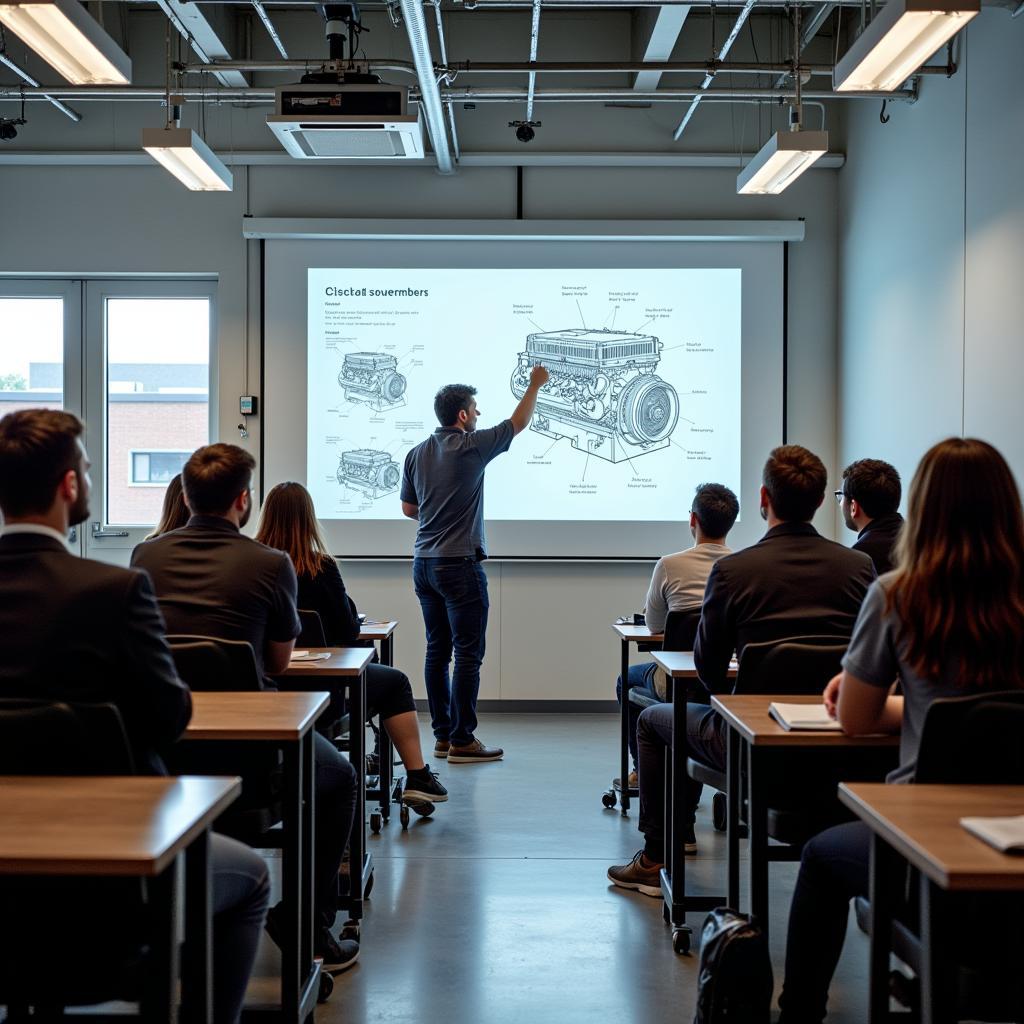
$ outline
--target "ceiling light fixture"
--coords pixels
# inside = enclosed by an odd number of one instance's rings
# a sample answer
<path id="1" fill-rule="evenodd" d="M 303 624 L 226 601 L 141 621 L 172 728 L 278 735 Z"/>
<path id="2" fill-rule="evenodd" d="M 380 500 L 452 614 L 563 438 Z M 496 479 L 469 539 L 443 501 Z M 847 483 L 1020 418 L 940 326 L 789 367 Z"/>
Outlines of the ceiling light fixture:
<path id="1" fill-rule="evenodd" d="M 897 89 L 943 45 L 980 12 L 980 0 L 889 0 L 836 65 L 833 74 L 833 86 L 836 91 L 891 91 Z"/>
<path id="2" fill-rule="evenodd" d="M 0 0 L 0 23 L 16 34 L 34 51 L 68 81 L 76 85 L 127 85 L 131 80 L 131 60 L 77 0 Z"/>
<path id="3" fill-rule="evenodd" d="M 169 125 L 162 129 L 144 129 L 142 135 L 142 148 L 192 191 L 232 191 L 233 174 L 194 130 Z"/>
<path id="4" fill-rule="evenodd" d="M 803 131 L 796 129 L 789 131 L 777 131 L 752 159 L 737 177 L 737 194 L 773 195 L 780 193 L 822 156 L 828 152 L 828 133 L 824 131 Z"/>

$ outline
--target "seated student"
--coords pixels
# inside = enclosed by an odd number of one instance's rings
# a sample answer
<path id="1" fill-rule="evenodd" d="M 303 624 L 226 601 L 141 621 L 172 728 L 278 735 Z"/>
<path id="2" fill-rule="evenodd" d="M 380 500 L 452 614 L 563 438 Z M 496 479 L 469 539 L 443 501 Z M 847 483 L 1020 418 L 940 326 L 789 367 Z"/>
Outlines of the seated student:
<path id="1" fill-rule="evenodd" d="M 188 508 L 185 503 L 181 478 L 181 474 L 176 474 L 169 482 L 165 492 L 160 520 L 156 527 L 145 539 L 150 540 L 186 525 L 190 515 Z"/>
<path id="2" fill-rule="evenodd" d="M 848 735 L 900 732 L 900 763 L 887 780 L 893 783 L 912 782 L 923 721 L 933 699 L 1024 686 L 1024 528 L 1020 496 L 1009 467 L 996 449 L 981 440 L 952 438 L 936 445 L 924 455 L 911 485 L 907 520 L 897 547 L 897 567 L 872 585 L 861 611 L 840 674 L 829 683 L 824 695 L 825 706 Z M 845 939 L 849 900 L 868 891 L 870 830 L 859 821 L 830 828 L 806 844 L 790 912 L 784 984 L 780 1000 L 784 1024 L 816 1024 L 825 1018 L 828 989 Z M 890 693 L 897 677 L 902 685 L 902 697 Z"/>
<path id="3" fill-rule="evenodd" d="M 882 460 L 864 459 L 852 463 L 842 472 L 843 488 L 835 493 L 841 507 L 845 525 L 851 530 L 860 531 L 852 549 L 869 554 L 879 575 L 891 570 L 893 551 L 903 523 L 903 518 L 898 511 L 901 495 L 901 481 L 897 469 Z"/>
<path id="4" fill-rule="evenodd" d="M 645 623 L 654 632 L 663 632 L 669 611 L 699 610 L 703 601 L 705 584 L 712 567 L 718 559 L 732 552 L 724 543 L 739 513 L 739 505 L 735 494 L 724 485 L 708 483 L 698 486 L 691 507 L 689 527 L 695 542 L 691 548 L 661 557 L 654 568 L 645 603 Z M 664 699 L 656 691 L 654 680 L 657 666 L 652 662 L 630 666 L 626 685 L 628 690 L 635 688 L 656 699 Z M 642 708 L 631 703 L 629 707 L 629 748 L 634 768 L 629 780 L 629 786 L 636 786 L 636 723 Z M 620 677 L 616 683 L 616 697 L 622 701 L 622 682 Z"/>
<path id="5" fill-rule="evenodd" d="M 164 626 L 147 574 L 74 557 L 64 543 L 70 528 L 89 518 L 89 460 L 81 441 L 83 426 L 77 418 L 62 411 L 31 409 L 10 413 L 0 421 L 0 510 L 5 520 L 0 545 L 0 697 L 113 703 L 119 709 L 138 767 L 149 774 L 165 774 L 161 756 L 182 733 L 192 713 L 188 688 L 179 680 L 164 638 Z M 212 837 L 214 936 L 214 1000 L 216 1021 L 231 1024 L 239 1019 L 270 896 L 265 862 L 248 847 L 216 833 Z"/>
<path id="6" fill-rule="evenodd" d="M 298 607 L 319 612 L 327 645 L 341 647 L 358 644 L 360 625 L 356 606 L 346 591 L 337 563 L 330 554 L 317 521 L 311 495 L 300 483 L 289 482 L 276 485 L 266 494 L 256 538 L 259 542 L 288 554 L 296 570 L 298 582 Z M 448 800 L 447 791 L 425 763 L 420 742 L 418 721 L 410 681 L 404 673 L 387 666 L 372 663 L 366 670 L 366 698 L 368 715 L 379 714 L 407 771 L 406 798 L 437 803 Z"/>
<path id="7" fill-rule="evenodd" d="M 716 561 L 708 580 L 693 657 L 702 682 L 711 694 L 731 692 L 728 667 L 734 651 L 739 656 L 748 643 L 770 642 L 798 635 L 849 636 L 875 571 L 868 556 L 821 537 L 809 522 L 824 499 L 828 475 L 819 457 L 799 445 L 774 448 L 764 466 L 760 513 L 770 527 L 759 543 Z M 640 828 L 646 843 L 629 864 L 611 867 L 607 875 L 616 885 L 661 897 L 659 873 L 664 860 L 664 786 L 663 757 L 672 740 L 672 706 L 660 703 L 644 710 L 638 721 Z M 691 757 L 725 771 L 725 729 L 723 720 L 709 705 L 692 703 L 687 706 L 687 731 Z M 688 827 L 684 851 L 697 853 L 693 824 L 702 786 L 689 778 L 684 799 Z"/>
<path id="8" fill-rule="evenodd" d="M 289 558 L 239 533 L 250 517 L 253 456 L 235 445 L 213 444 L 194 451 L 182 472 L 185 499 L 192 514 L 186 526 L 139 545 L 132 553 L 132 565 L 148 571 L 170 634 L 191 634 L 246 641 L 252 646 L 261 675 L 285 671 L 300 627 L 296 606 L 296 575 Z M 315 900 L 317 925 L 314 935 L 314 955 L 323 958 L 325 970 L 336 972 L 355 964 L 359 950 L 357 941 L 336 939 L 329 931 L 337 911 L 338 875 L 354 816 L 356 776 L 351 764 L 320 734 L 314 736 L 316 771 L 315 829 Z M 273 938 L 277 934 L 278 909 L 272 908 L 267 922 Z"/>

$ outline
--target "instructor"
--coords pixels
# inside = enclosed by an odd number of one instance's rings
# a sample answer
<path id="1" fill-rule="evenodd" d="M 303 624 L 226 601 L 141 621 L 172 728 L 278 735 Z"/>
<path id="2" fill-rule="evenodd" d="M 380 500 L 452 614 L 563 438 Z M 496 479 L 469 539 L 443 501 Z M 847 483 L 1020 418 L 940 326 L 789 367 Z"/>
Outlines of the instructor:
<path id="1" fill-rule="evenodd" d="M 549 380 L 548 371 L 540 365 L 532 368 L 529 386 L 512 415 L 497 426 L 477 431 L 478 410 L 473 387 L 456 384 L 443 386 L 435 396 L 434 409 L 441 427 L 407 454 L 400 494 L 403 514 L 419 522 L 414 550 L 413 577 L 426 628 L 425 681 L 435 738 L 434 755 L 455 764 L 501 760 L 503 749 L 486 747 L 474 734 L 477 725 L 476 706 L 489 606 L 486 576 L 479 563 L 486 558 L 483 517 L 483 485 L 486 465 L 509 448 L 513 438 L 527 427 L 532 417 L 540 388 Z M 454 671 L 449 685 L 449 666 L 454 650 Z"/>

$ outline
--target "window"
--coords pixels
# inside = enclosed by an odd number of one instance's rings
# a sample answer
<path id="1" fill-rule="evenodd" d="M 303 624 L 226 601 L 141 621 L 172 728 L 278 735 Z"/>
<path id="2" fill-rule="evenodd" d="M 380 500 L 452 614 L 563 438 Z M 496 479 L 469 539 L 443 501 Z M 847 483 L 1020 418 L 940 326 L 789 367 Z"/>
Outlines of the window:
<path id="1" fill-rule="evenodd" d="M 57 296 L 0 296 L 0 416 L 24 408 L 62 408 L 64 396 L 64 298 Z"/>
<path id="2" fill-rule="evenodd" d="M 191 451 L 140 451 L 132 450 L 131 455 L 131 474 L 130 485 L 135 486 L 147 485 L 164 487 L 173 477 L 179 473 L 190 455 Z"/>

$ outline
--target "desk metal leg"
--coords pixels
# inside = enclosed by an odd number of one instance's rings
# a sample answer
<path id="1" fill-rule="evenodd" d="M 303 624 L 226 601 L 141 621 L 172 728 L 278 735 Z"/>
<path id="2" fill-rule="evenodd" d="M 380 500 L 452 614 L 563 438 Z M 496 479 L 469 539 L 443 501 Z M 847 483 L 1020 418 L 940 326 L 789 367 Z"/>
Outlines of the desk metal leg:
<path id="1" fill-rule="evenodd" d="M 669 863 L 669 872 L 672 883 L 670 918 L 672 925 L 685 925 L 686 903 L 686 870 L 684 844 L 686 824 L 683 820 L 688 748 L 686 725 L 686 687 L 682 683 L 672 687 L 671 695 L 673 715 L 673 736 L 668 758 L 669 776 L 666 781 L 666 857 Z"/>
<path id="2" fill-rule="evenodd" d="M 949 896 L 922 873 L 920 877 L 920 917 L 922 941 L 921 960 L 921 1024 L 953 1024 L 957 1019 L 958 965 L 955 957 L 949 954 L 956 944 L 952 941 L 954 923 L 949 910 Z"/>
<path id="3" fill-rule="evenodd" d="M 620 801 L 621 812 L 623 816 L 627 815 L 630 807 L 629 778 L 629 752 L 628 748 L 629 726 L 628 691 L 627 687 L 629 664 L 629 642 L 623 638 L 620 642 L 621 653 L 620 661 L 621 696 L 620 703 Z"/>
<path id="4" fill-rule="evenodd" d="M 742 738 L 734 729 L 728 728 L 727 735 L 727 905 L 738 911 L 740 903 L 740 859 L 739 812 L 741 800 L 741 761 L 744 745 Z"/>
<path id="5" fill-rule="evenodd" d="M 889 1018 L 889 970 L 893 919 L 891 903 L 896 873 L 901 862 L 888 845 L 876 834 L 872 833 L 870 855 L 869 889 L 870 911 L 869 1014 L 870 1024 L 884 1024 Z"/>
<path id="6" fill-rule="evenodd" d="M 299 889 L 301 895 L 300 900 L 299 938 L 300 978 L 307 974 L 313 962 L 314 938 L 315 876 L 315 803 L 316 783 L 314 731 L 310 729 L 300 740 L 300 754 L 302 766 L 301 851 Z"/>
<path id="7" fill-rule="evenodd" d="M 350 869 L 349 918 L 358 922 L 364 913 L 362 907 L 365 881 L 364 874 L 368 873 L 369 865 L 363 862 L 366 848 L 365 795 L 365 671 L 353 683 L 350 689 L 350 759 L 356 774 L 356 803 L 353 825 L 349 843 L 350 857 Z"/>
<path id="8" fill-rule="evenodd" d="M 149 1024 L 176 1024 L 178 1016 L 177 1009 L 180 956 L 178 941 L 179 931 L 178 896 L 178 863 L 176 857 L 161 874 L 148 881 L 151 928 L 150 951 L 140 999 L 140 1017 Z"/>
<path id="9" fill-rule="evenodd" d="M 394 640 L 393 633 L 389 636 L 382 638 L 380 648 L 380 660 L 382 665 L 390 667 L 394 666 Z"/>
<path id="10" fill-rule="evenodd" d="M 302 943 L 304 917 L 309 926 L 310 941 L 313 929 L 306 909 L 312 907 L 312 901 L 307 901 L 309 886 L 303 875 L 312 873 L 304 870 L 305 861 L 312 857 L 312 849 L 305 846 L 308 834 L 304 826 L 304 797 L 306 790 L 304 783 L 306 760 L 302 743 L 286 743 L 284 747 L 282 810 L 283 839 L 282 850 L 282 896 L 284 923 L 281 953 L 281 991 L 282 1015 L 285 1020 L 297 1020 L 303 976 Z"/>
<path id="11" fill-rule="evenodd" d="M 196 1024 L 210 1024 L 213 1020 L 212 985 L 212 876 L 210 856 L 210 833 L 208 828 L 190 844 L 185 853 L 185 914 L 186 938 L 182 976 L 182 989 L 183 1019 Z"/>
<path id="12" fill-rule="evenodd" d="M 759 770 L 759 759 L 754 744 L 748 744 L 747 797 L 748 801 L 749 859 L 750 897 L 751 911 L 767 937 L 769 927 L 768 908 L 769 902 L 768 879 L 769 865 L 768 858 L 767 807 L 763 795 L 763 783 Z"/>

